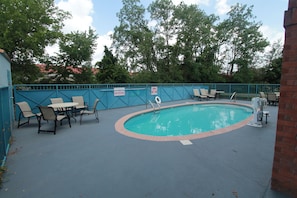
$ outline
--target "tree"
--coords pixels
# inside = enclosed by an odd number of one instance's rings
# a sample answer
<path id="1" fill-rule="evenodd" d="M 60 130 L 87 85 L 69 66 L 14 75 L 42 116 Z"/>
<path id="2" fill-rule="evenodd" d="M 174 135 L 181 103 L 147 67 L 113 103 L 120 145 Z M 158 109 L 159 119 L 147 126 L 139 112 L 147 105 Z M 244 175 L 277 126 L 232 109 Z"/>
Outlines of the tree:
<path id="1" fill-rule="evenodd" d="M 113 41 L 113 46 L 116 50 L 116 54 L 119 59 L 118 61 L 129 68 L 129 70 L 152 70 L 152 65 L 151 57 L 152 49 L 151 51 L 152 34 L 149 29 L 147 25 L 147 21 L 144 19 L 145 11 L 144 7 L 141 5 L 139 0 L 122 0 L 123 7 L 117 15 L 119 19 L 120 24 L 114 28 Z"/>
<path id="2" fill-rule="evenodd" d="M 265 80 L 267 83 L 278 84 L 280 83 L 281 75 L 282 58 L 283 46 L 279 40 L 271 45 L 271 49 L 267 54 L 266 59 L 267 57 L 267 65 L 263 68 L 265 68 Z"/>
<path id="3" fill-rule="evenodd" d="M 2 0 L 0 8 L 0 48 L 4 49 L 12 61 L 12 66 L 13 82 L 24 83 L 30 83 L 34 81 L 39 74 L 34 65 L 34 61 L 38 60 L 44 53 L 45 47 L 53 43 L 62 35 L 61 30 L 64 20 L 69 17 L 69 14 L 55 7 L 54 0 Z"/>
<path id="4" fill-rule="evenodd" d="M 78 32 L 80 31 L 73 32 L 63 35 L 59 41 L 59 51 L 56 56 L 46 57 L 41 61 L 47 65 L 47 69 L 53 74 L 55 74 L 52 79 L 53 82 L 58 83 L 94 83 L 94 76 L 92 76 L 92 72 L 84 68 L 91 68 L 91 64 L 92 56 L 95 50 L 97 35 L 93 29 L 89 28 L 89 30 L 84 32 Z M 74 69 L 78 70 L 78 73 L 74 73 L 73 70 Z M 85 79 L 89 76 L 89 80 Z"/>
<path id="5" fill-rule="evenodd" d="M 252 14 L 252 6 L 247 8 L 247 5 L 236 4 L 236 5 L 232 7 L 228 14 L 228 18 L 219 24 L 218 29 L 219 33 L 218 34 L 221 40 L 222 44 L 220 48 L 220 56 L 222 61 L 225 66 L 227 66 L 227 73 L 232 76 L 234 71 L 238 70 L 239 73 L 242 68 L 242 72 L 246 72 L 256 54 L 260 52 L 263 52 L 268 43 L 259 30 L 261 23 L 253 21 L 255 18 Z M 246 75 L 240 75 L 243 77 L 250 78 Z M 245 82 L 245 78 L 240 81 Z"/>
<path id="6" fill-rule="evenodd" d="M 175 6 L 171 0 L 155 0 L 149 5 L 148 10 L 151 15 L 151 20 L 155 22 L 156 24 L 153 29 L 154 35 L 153 39 L 154 41 L 154 50 L 156 55 L 155 59 L 156 71 L 158 72 L 158 76 L 161 82 L 172 82 L 181 80 L 181 75 L 179 71 L 177 60 L 177 51 L 175 51 L 174 46 L 176 42 L 176 32 L 174 20 L 173 18 Z"/>
<path id="7" fill-rule="evenodd" d="M 117 58 L 113 56 L 112 52 L 105 46 L 104 49 L 105 47 L 104 53 L 105 53 L 103 58 L 102 61 L 96 63 L 96 67 L 97 65 L 99 67 L 99 71 L 96 76 L 98 83 L 127 83 L 129 80 L 129 75 L 127 70 L 119 65 L 118 63 L 118 59 Z"/>
<path id="8" fill-rule="evenodd" d="M 255 22 L 255 18 L 252 14 L 252 8 L 245 5 L 236 4 L 228 14 L 230 16 L 217 25 L 216 23 L 219 18 L 214 15 L 207 15 L 195 5 L 188 5 L 181 3 L 175 6 L 171 0 L 155 0 L 148 6 L 147 10 L 151 16 L 149 20 L 144 19 L 145 10 L 138 0 L 123 0 L 123 7 L 118 14 L 120 25 L 115 28 L 115 33 L 113 37 L 119 63 L 135 73 L 131 78 L 136 82 L 140 82 L 145 79 L 148 82 L 219 82 L 223 81 L 222 68 L 228 70 L 228 75 L 225 79 L 234 82 L 253 82 L 253 76 L 259 77 L 258 67 L 254 67 L 255 60 L 264 50 L 268 43 L 259 30 L 260 22 Z"/>
<path id="9" fill-rule="evenodd" d="M 78 69 L 80 73 L 75 73 L 74 75 L 75 83 L 78 84 L 91 84 L 95 83 L 95 76 L 93 72 L 91 67 L 84 67 L 82 68 L 78 68 Z"/>
<path id="10" fill-rule="evenodd" d="M 83 32 L 75 31 L 77 32 L 72 32 L 63 36 L 59 42 L 60 52 L 58 53 L 58 57 L 63 60 L 63 65 L 66 66 L 73 66 L 73 67 L 89 65 L 91 64 L 92 56 L 95 50 L 96 44 L 96 40 L 98 36 L 93 29 L 89 28 L 88 33 L 87 31 Z"/>
<path id="11" fill-rule="evenodd" d="M 178 57 L 180 57 L 181 65 L 181 69 L 183 74 L 183 78 L 185 82 L 212 82 L 216 81 L 220 67 L 216 63 L 216 58 L 215 54 L 217 53 L 218 43 L 216 38 L 215 27 L 214 23 L 218 18 L 213 15 L 207 15 L 195 5 L 191 5 L 189 6 L 182 3 L 176 7 L 174 13 L 175 27 L 177 35 L 177 41 L 175 46 L 179 52 Z"/>

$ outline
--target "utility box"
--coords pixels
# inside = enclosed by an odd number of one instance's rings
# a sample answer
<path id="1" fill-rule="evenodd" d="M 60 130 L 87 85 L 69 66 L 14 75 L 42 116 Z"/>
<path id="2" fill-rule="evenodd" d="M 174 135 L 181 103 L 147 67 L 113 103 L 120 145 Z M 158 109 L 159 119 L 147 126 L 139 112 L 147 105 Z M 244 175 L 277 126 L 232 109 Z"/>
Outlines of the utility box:
<path id="1" fill-rule="evenodd" d="M 5 50 L 0 49 L 0 166 L 4 166 L 4 165 L 10 144 L 11 133 L 12 131 L 14 121 L 14 114 L 12 90 L 11 65 L 10 59 L 4 51 Z"/>

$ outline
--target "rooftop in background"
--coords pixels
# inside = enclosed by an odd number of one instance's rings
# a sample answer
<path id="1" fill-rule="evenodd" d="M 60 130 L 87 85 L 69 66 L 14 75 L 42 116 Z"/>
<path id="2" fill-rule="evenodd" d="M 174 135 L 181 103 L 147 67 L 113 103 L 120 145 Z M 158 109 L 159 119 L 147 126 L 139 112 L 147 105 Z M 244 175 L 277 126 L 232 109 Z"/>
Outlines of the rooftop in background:
<path id="1" fill-rule="evenodd" d="M 36 65 L 40 70 L 41 73 L 46 74 L 53 72 L 56 72 L 52 69 L 47 69 L 45 64 L 36 64 Z M 83 68 L 82 67 L 78 67 L 68 66 L 67 69 L 69 69 L 75 74 L 79 74 L 81 73 Z M 91 68 L 91 69 L 94 75 L 95 74 L 99 72 L 99 70 L 95 68 Z"/>

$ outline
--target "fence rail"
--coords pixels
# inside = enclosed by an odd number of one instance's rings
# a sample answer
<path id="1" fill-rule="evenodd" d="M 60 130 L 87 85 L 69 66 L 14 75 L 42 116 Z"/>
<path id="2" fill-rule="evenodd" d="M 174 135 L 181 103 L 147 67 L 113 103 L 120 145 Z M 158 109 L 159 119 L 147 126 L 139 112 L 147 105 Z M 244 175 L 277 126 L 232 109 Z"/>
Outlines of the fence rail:
<path id="1" fill-rule="evenodd" d="M 229 97 L 233 92 L 237 92 L 238 96 L 244 96 L 243 99 L 249 99 L 259 93 L 260 91 L 267 92 L 279 91 L 280 85 L 278 84 L 239 84 L 217 83 L 188 83 L 184 84 L 174 83 L 170 83 L 166 84 L 46 84 L 14 85 L 14 96 L 15 102 L 27 101 L 34 111 L 38 110 L 37 106 L 50 104 L 50 98 L 62 97 L 64 101 L 71 101 L 73 96 L 83 96 L 85 101 L 92 106 L 94 99 L 99 98 L 100 102 L 97 108 L 100 110 L 133 106 L 140 105 L 144 105 L 148 103 L 148 101 L 153 101 L 155 96 L 157 95 L 165 102 L 189 99 L 193 97 L 193 88 L 200 88 L 214 89 L 224 91 L 223 97 Z M 120 88 L 124 89 L 124 95 L 115 95 L 115 88 Z M 16 114 L 17 116 L 20 110 L 16 109 Z M 152 88 L 158 92 L 152 93 Z"/>

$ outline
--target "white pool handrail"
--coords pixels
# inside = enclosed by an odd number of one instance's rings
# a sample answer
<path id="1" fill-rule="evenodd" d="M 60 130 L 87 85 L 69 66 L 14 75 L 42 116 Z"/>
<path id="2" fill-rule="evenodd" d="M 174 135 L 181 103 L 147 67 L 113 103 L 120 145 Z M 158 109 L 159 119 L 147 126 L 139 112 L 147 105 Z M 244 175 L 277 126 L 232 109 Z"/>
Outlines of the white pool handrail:
<path id="1" fill-rule="evenodd" d="M 230 102 L 231 101 L 233 100 L 235 103 L 236 101 L 236 92 L 233 92 L 233 93 L 230 98 Z"/>
<path id="2" fill-rule="evenodd" d="M 150 100 L 148 100 L 150 104 L 154 111 L 155 112 L 156 112 L 156 108 L 154 104 L 152 104 L 154 103 L 150 101 Z M 158 109 L 160 109 L 160 107 L 159 103 L 156 102 L 158 106 Z"/>

